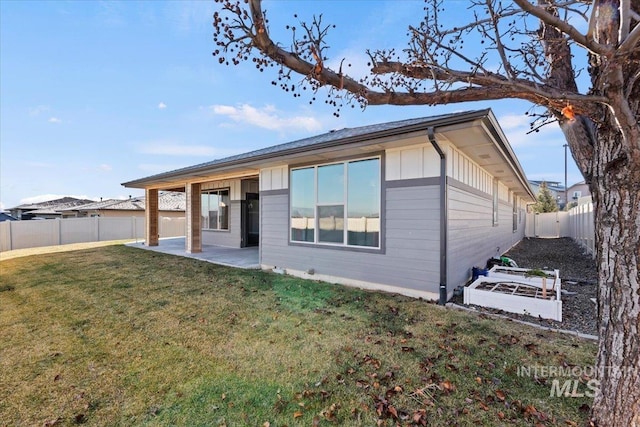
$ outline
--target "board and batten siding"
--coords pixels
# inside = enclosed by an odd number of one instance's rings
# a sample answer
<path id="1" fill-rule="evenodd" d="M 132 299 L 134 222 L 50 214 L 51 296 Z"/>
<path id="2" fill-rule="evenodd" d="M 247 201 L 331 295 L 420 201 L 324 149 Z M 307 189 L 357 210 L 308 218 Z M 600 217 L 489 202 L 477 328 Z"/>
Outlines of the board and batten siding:
<path id="1" fill-rule="evenodd" d="M 260 191 L 266 191 L 286 189 L 288 188 L 288 175 L 289 173 L 288 166 L 284 165 L 286 166 L 281 166 L 269 168 L 265 168 L 260 170 Z"/>

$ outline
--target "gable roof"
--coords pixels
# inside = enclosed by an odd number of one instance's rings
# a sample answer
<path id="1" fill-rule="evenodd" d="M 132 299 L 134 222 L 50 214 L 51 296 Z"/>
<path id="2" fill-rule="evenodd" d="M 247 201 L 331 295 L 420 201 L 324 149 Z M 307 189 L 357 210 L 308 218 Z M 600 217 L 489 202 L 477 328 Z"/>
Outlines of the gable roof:
<path id="1" fill-rule="evenodd" d="M 94 202 L 79 206 L 67 209 L 69 211 L 87 211 L 108 210 L 145 211 L 145 196 L 126 199 L 109 199 L 98 202 Z M 186 207 L 186 197 L 184 193 L 176 192 L 160 192 L 159 197 L 159 210 L 164 211 L 185 211 Z"/>
<path id="2" fill-rule="evenodd" d="M 533 197 L 524 173 L 520 165 L 490 109 L 484 109 L 382 123 L 330 131 L 322 134 L 249 152 L 223 158 L 122 183 L 124 187 L 145 188 L 156 186 L 167 185 L 166 189 L 172 188 L 169 183 L 183 183 L 187 180 L 208 175 L 214 172 L 230 170 L 235 167 L 248 166 L 258 167 L 262 164 L 302 153 L 332 148 L 340 146 L 375 144 L 377 139 L 424 131 L 430 128 L 443 129 L 447 127 L 454 128 L 459 125 L 481 122 L 480 126 L 484 129 L 495 148 L 501 162 L 507 164 L 517 178 L 520 193 Z M 453 129 L 454 133 L 460 129 Z"/>
<path id="3" fill-rule="evenodd" d="M 36 210 L 45 209 L 48 211 L 57 211 L 76 206 L 82 205 L 94 201 L 87 199 L 79 199 L 72 197 L 64 197 L 58 199 L 35 203 L 22 204 L 15 207 L 9 209 L 12 210 Z"/>
<path id="4" fill-rule="evenodd" d="M 9 213 L 4 212 L 0 212 L 0 222 L 3 221 L 16 221 L 17 219 L 9 214 Z"/>

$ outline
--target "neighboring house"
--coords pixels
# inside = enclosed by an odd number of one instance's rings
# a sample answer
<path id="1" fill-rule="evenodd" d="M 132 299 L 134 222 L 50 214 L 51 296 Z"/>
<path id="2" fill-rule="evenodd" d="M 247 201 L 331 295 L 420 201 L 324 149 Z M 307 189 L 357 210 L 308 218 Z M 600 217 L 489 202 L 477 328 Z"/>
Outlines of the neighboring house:
<path id="1" fill-rule="evenodd" d="M 489 109 L 342 129 L 288 143 L 126 182 L 123 186 L 145 189 L 148 202 L 146 206 L 146 245 L 158 246 L 158 190 L 185 191 L 187 199 L 186 214 L 186 252 L 201 252 L 204 244 L 240 247 L 258 244 L 260 265 L 265 269 L 276 268 L 297 276 L 445 301 L 452 296 L 454 288 L 470 279 L 472 266 L 484 266 L 488 258 L 503 253 L 524 237 L 526 204 L 536 201 L 525 175 L 493 113 Z"/>
<path id="2" fill-rule="evenodd" d="M 35 218 L 48 219 L 62 218 L 74 215 L 62 213 L 67 209 L 72 207 L 89 203 L 94 201 L 86 199 L 79 199 L 72 197 L 66 197 L 62 198 L 38 203 L 24 204 L 9 209 L 12 217 L 22 220 L 27 220 Z"/>
<path id="3" fill-rule="evenodd" d="M 566 204 L 565 195 L 565 187 L 559 182 L 554 181 L 534 180 L 528 180 L 531 187 L 533 194 L 537 196 L 540 190 L 540 187 L 544 182 L 555 199 L 559 209 L 563 210 Z"/>
<path id="4" fill-rule="evenodd" d="M 577 204 L 578 200 L 583 197 L 587 197 L 591 196 L 590 190 L 588 185 L 583 181 L 577 183 L 570 186 L 567 190 L 568 199 L 570 204 Z"/>
<path id="5" fill-rule="evenodd" d="M 5 212 L 0 212 L 0 222 L 7 221 L 16 221 L 17 219 L 9 214 Z"/>
<path id="6" fill-rule="evenodd" d="M 78 217 L 144 217 L 145 211 L 145 197 L 130 198 L 128 199 L 111 199 L 103 200 L 82 205 L 67 209 L 65 213 Z M 160 216 L 172 218 L 184 218 L 186 206 L 185 192 L 160 192 L 158 199 Z"/>

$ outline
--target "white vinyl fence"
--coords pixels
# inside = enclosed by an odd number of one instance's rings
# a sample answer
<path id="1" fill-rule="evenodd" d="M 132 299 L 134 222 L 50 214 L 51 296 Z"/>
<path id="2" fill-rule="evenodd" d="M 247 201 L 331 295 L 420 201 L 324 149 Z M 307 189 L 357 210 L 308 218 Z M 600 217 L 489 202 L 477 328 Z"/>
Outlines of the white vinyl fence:
<path id="1" fill-rule="evenodd" d="M 528 237 L 553 238 L 566 237 L 570 235 L 569 224 L 568 220 L 570 213 L 568 212 L 554 212 L 550 213 L 528 213 L 526 222 L 525 235 Z"/>
<path id="2" fill-rule="evenodd" d="M 570 238 L 571 237 L 584 248 L 595 258 L 595 237 L 594 216 L 593 205 L 590 201 L 589 203 L 580 204 L 569 211 L 569 225 L 571 232 Z"/>
<path id="3" fill-rule="evenodd" d="M 78 218 L 42 220 L 8 221 L 0 222 L 0 252 L 9 250 L 87 242 L 129 239 L 144 239 L 145 231 L 145 219 L 140 217 L 95 217 L 93 218 Z M 160 237 L 174 237 L 185 236 L 185 218 L 179 218 L 161 217 L 159 223 L 159 231 Z"/>
<path id="4" fill-rule="evenodd" d="M 590 255 L 595 256 L 595 237 L 593 205 L 589 197 L 580 200 L 579 205 L 566 212 L 543 213 L 539 214 L 533 213 L 527 213 L 525 233 L 525 237 L 551 238 L 570 237 L 583 247 Z"/>

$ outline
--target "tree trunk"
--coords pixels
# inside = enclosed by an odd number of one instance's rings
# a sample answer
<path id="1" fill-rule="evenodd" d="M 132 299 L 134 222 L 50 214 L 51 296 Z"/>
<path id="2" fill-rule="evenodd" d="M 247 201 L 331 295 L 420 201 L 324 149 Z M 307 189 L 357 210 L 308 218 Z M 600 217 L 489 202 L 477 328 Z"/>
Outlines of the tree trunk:
<path id="1" fill-rule="evenodd" d="M 598 294 L 599 346 L 597 361 L 597 379 L 599 383 L 592 410 L 593 422 L 599 426 L 640 426 L 640 278 L 639 274 L 640 242 L 640 157 L 638 153 L 639 141 L 628 141 L 632 144 L 621 144 L 619 132 L 607 133 L 600 131 L 598 143 L 594 146 L 593 177 L 591 183 L 594 206 L 598 271 Z M 620 146 L 634 147 L 625 153 Z"/>

